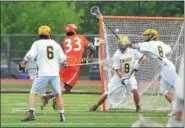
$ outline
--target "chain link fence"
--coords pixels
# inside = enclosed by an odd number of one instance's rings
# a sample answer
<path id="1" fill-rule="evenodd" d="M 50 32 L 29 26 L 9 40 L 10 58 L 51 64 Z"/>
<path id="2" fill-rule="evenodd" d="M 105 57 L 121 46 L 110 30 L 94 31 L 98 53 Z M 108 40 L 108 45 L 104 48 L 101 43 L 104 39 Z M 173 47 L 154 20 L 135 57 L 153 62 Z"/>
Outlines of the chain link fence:
<path id="1" fill-rule="evenodd" d="M 37 35 L 29 34 L 7 34 L 3 35 L 2 33 L 1 38 L 1 78 L 19 78 L 19 77 L 24 74 L 17 73 L 16 68 L 17 64 L 22 60 L 26 53 L 30 48 L 33 42 L 38 39 L 38 37 Z M 98 80 L 100 79 L 99 72 L 99 66 L 97 65 L 90 65 L 88 66 L 82 66 L 81 75 L 80 74 L 80 79 L 86 80 L 89 79 L 94 80 Z M 57 42 L 61 44 L 65 36 L 64 34 L 60 35 L 53 35 L 52 38 L 53 39 L 57 41 Z M 87 34 L 85 35 L 84 35 L 89 41 L 94 42 L 94 38 L 99 36 L 96 34 Z M 95 57 L 98 57 L 98 48 L 95 50 L 97 51 Z M 24 76 L 26 76 L 25 79 L 28 79 L 28 75 L 27 77 L 25 73 Z M 85 58 L 85 53 L 84 56 Z"/>

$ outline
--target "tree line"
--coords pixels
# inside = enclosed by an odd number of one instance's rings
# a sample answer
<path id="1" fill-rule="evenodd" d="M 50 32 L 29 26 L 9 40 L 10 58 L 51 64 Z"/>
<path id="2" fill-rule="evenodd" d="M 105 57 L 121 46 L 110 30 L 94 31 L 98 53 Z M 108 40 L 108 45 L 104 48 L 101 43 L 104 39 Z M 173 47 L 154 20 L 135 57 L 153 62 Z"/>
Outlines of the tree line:
<path id="1" fill-rule="evenodd" d="M 53 34 L 62 34 L 64 33 L 63 29 L 65 24 L 72 23 L 76 24 L 78 26 L 80 33 L 93 34 L 98 34 L 98 22 L 96 18 L 91 15 L 89 11 L 91 7 L 96 5 L 100 7 L 103 15 L 107 15 L 130 16 L 151 16 L 174 17 L 184 17 L 184 1 L 74 1 L 76 2 L 59 1 L 51 2 L 53 1 L 44 2 L 46 1 L 28 2 L 7 2 L 3 1 L 5 2 L 1 2 L 1 34 L 36 34 L 39 26 L 44 25 L 48 25 L 51 27 Z"/>

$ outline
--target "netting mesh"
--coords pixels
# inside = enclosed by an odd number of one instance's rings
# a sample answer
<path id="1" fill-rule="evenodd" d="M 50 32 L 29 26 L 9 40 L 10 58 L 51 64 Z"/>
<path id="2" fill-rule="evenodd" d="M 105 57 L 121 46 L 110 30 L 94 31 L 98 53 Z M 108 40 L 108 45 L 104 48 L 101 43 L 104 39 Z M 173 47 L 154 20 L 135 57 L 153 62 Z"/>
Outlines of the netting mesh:
<path id="1" fill-rule="evenodd" d="M 114 17 L 113 19 L 109 18 L 104 18 L 104 22 L 105 22 L 114 30 L 119 29 L 118 35 L 120 34 L 124 34 L 128 36 L 133 41 L 138 42 L 142 42 L 143 38 L 142 33 L 143 33 L 146 28 L 147 30 L 150 26 L 151 27 L 155 29 L 159 32 L 159 39 L 172 47 L 173 51 L 173 53 L 169 56 L 168 57 L 175 65 L 178 72 L 179 66 L 179 61 L 183 53 L 184 41 L 184 31 L 183 20 L 169 20 L 163 20 L 163 18 L 159 19 L 147 20 L 146 18 L 142 20 L 133 20 L 135 19 L 128 20 L 124 20 L 124 18 L 118 17 L 119 18 Z M 156 66 L 155 70 L 153 64 L 156 62 L 150 62 L 146 64 L 142 64 L 139 70 L 135 75 L 139 85 L 139 89 L 141 96 L 140 103 L 142 107 L 142 109 L 147 110 L 158 110 L 156 111 L 169 110 L 170 108 L 170 104 L 166 101 L 165 97 L 160 95 L 159 86 L 158 72 L 158 68 Z M 104 26 L 100 26 L 100 29 L 102 33 L 104 42 L 104 58 L 106 59 L 112 57 L 115 52 L 118 48 L 118 46 L 116 42 L 117 40 L 116 36 L 115 36 L 105 24 L 101 24 Z M 121 105 L 117 106 L 111 105 L 107 102 L 106 103 L 106 109 L 113 108 L 122 108 L 135 109 L 135 104 L 134 104 L 132 96 L 128 96 Z M 104 77 L 105 89 L 108 84 L 113 74 L 111 70 L 109 69 L 104 69 Z"/>

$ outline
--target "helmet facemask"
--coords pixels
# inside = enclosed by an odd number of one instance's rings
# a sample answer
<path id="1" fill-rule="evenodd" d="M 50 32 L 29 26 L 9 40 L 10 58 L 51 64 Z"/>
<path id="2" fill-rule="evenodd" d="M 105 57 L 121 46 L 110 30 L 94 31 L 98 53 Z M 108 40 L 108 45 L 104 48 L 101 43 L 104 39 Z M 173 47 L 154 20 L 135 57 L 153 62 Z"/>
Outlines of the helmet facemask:
<path id="1" fill-rule="evenodd" d="M 150 35 L 144 35 L 144 41 L 148 42 L 148 41 L 152 40 L 151 39 Z"/>
<path id="2" fill-rule="evenodd" d="M 72 24 L 69 24 L 64 27 L 64 32 L 65 32 L 67 36 L 71 36 L 75 34 L 78 34 L 78 31 L 76 25 Z"/>
<path id="3" fill-rule="evenodd" d="M 119 49 L 123 52 L 130 46 L 128 45 L 129 43 L 130 42 L 128 37 L 124 35 L 120 35 L 122 36 L 119 36 L 118 43 Z"/>

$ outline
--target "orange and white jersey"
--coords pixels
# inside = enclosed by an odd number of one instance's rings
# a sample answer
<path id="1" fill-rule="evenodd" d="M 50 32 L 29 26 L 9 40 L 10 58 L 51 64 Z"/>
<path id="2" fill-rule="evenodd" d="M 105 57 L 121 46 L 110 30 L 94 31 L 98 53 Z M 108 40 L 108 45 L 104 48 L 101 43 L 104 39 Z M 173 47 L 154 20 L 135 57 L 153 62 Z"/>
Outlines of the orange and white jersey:
<path id="1" fill-rule="evenodd" d="M 38 76 L 59 76 L 60 67 L 60 63 L 62 63 L 66 60 L 66 56 L 63 51 L 59 44 L 53 40 L 51 39 L 40 39 L 42 40 L 38 40 L 33 43 L 31 48 L 27 53 L 24 58 L 24 60 L 27 60 L 29 64 L 29 61 L 33 61 L 32 62 L 36 60 L 36 62 L 38 69 Z"/>
<path id="2" fill-rule="evenodd" d="M 113 58 L 113 68 L 116 69 L 120 69 L 122 73 L 123 72 L 126 75 L 124 76 L 128 76 L 134 68 L 136 62 L 137 64 L 139 60 L 142 56 L 142 54 L 136 50 L 135 49 L 127 48 L 124 52 L 123 54 L 119 49 L 114 53 Z"/>
<path id="3" fill-rule="evenodd" d="M 67 56 L 67 64 L 80 64 L 82 59 L 83 54 L 86 47 L 88 47 L 89 42 L 84 36 L 80 35 L 71 35 L 73 36 L 66 37 L 63 42 L 62 44 L 62 48 L 64 52 Z"/>

